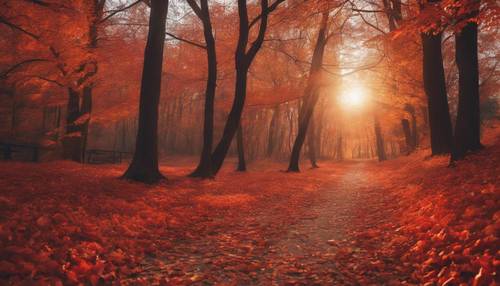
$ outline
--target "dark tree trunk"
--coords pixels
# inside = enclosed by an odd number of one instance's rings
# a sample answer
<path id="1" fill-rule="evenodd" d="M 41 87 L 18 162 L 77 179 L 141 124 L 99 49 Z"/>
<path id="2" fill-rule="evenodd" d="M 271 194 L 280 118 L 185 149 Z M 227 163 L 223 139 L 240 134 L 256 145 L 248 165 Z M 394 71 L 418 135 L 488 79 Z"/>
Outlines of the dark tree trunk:
<path id="1" fill-rule="evenodd" d="M 404 109 L 409 113 L 411 119 L 410 138 L 410 145 L 408 145 L 412 148 L 408 151 L 412 151 L 417 148 L 418 142 L 418 133 L 417 126 L 416 111 L 414 106 L 410 104 L 406 104 Z"/>
<path id="2" fill-rule="evenodd" d="M 66 130 L 65 135 L 62 140 L 63 150 L 63 158 L 66 159 L 78 162 L 82 162 L 83 159 L 82 152 L 83 145 L 81 124 L 77 121 L 80 116 L 80 93 L 72 88 L 68 88 L 68 99 L 66 113 Z"/>
<path id="3" fill-rule="evenodd" d="M 75 90 L 71 88 L 69 89 L 68 90 L 68 96 L 69 96 L 67 104 L 66 117 L 66 134 L 70 134 L 74 132 L 79 131 L 75 122 L 79 117 L 80 115 L 80 97 L 79 93 Z"/>
<path id="4" fill-rule="evenodd" d="M 80 150 L 82 159 L 84 158 L 88 140 L 88 133 L 90 121 L 90 117 L 92 109 L 92 87 L 88 86 L 83 89 L 83 96 L 82 100 L 81 111 L 80 109 L 81 116 L 86 116 L 87 118 L 82 123 L 80 128 L 81 130 L 82 145 Z"/>
<path id="5" fill-rule="evenodd" d="M 267 153 L 267 157 L 271 157 L 274 151 L 276 143 L 278 121 L 280 116 L 280 107 L 278 104 L 277 106 L 273 108 L 273 113 L 270 124 L 268 136 Z"/>
<path id="6" fill-rule="evenodd" d="M 215 40 L 213 35 L 209 9 L 207 0 L 201 0 L 200 7 L 192 0 L 188 0 L 189 4 L 203 23 L 204 36 L 206 47 L 206 53 L 208 65 L 208 75 L 205 94 L 204 116 L 203 137 L 203 146 L 199 164 L 190 176 L 194 177 L 207 178 L 213 177 L 214 173 L 212 161 L 213 136 L 214 128 L 214 104 L 217 80 L 217 60 Z"/>
<path id="7" fill-rule="evenodd" d="M 310 120 L 319 97 L 319 89 L 317 81 L 318 81 L 323 60 L 324 51 L 328 40 L 327 34 L 328 20 L 329 15 L 328 12 L 324 12 L 322 18 L 314 51 L 307 86 L 304 93 L 304 103 L 300 106 L 299 116 L 298 133 L 293 145 L 292 151 L 288 168 L 288 172 L 300 172 L 299 163 L 300 155 L 307 131 Z"/>
<path id="8" fill-rule="evenodd" d="M 219 171 L 223 163 L 235 134 L 237 131 L 241 118 L 241 114 L 243 110 L 246 93 L 247 77 L 247 70 L 242 71 L 237 71 L 235 93 L 235 97 L 231 111 L 228 116 L 224 130 L 221 138 L 214 151 L 212 155 L 213 169 L 215 173 Z"/>
<path id="9" fill-rule="evenodd" d="M 323 142 L 326 140 L 322 140 L 323 135 L 324 119 L 324 115 L 326 108 L 325 109 L 325 104 L 322 104 L 318 114 L 319 115 L 315 117 L 318 119 L 314 122 L 315 138 L 315 145 L 316 157 L 318 158 L 322 158 L 323 154 Z"/>
<path id="10" fill-rule="evenodd" d="M 235 94 L 232 107 L 227 119 L 222 136 L 212 155 L 213 171 L 215 175 L 221 168 L 235 134 L 239 126 L 246 97 L 246 92 L 248 71 L 252 62 L 262 45 L 267 28 L 269 11 L 268 0 L 261 0 L 261 11 L 260 24 L 257 37 L 248 48 L 249 34 L 250 30 L 246 0 L 238 0 L 239 30 L 239 36 L 235 56 L 236 77 L 235 88 Z M 277 3 L 282 3 L 279 0 Z"/>
<path id="11" fill-rule="evenodd" d="M 480 108 L 479 85 L 478 53 L 477 38 L 478 30 L 477 23 L 473 22 L 469 22 L 465 26 L 456 36 L 456 59 L 459 75 L 459 99 L 452 154 L 452 160 L 458 160 L 464 158 L 467 152 L 475 151 L 481 148 L 480 137 Z M 477 10 L 469 16 L 473 17 L 477 15 Z"/>
<path id="12" fill-rule="evenodd" d="M 88 131 L 90 123 L 90 118 L 92 107 L 92 94 L 93 84 L 90 79 L 97 73 L 97 61 L 94 59 L 82 63 L 78 70 L 82 75 L 77 81 L 77 88 L 69 88 L 68 107 L 66 122 L 67 126 L 66 135 L 63 140 L 64 158 L 79 162 L 83 162 L 88 138 Z M 87 48 L 91 51 L 97 49 L 98 33 L 98 29 L 103 12 L 105 0 L 94 0 L 89 2 L 90 6 L 88 12 L 90 23 L 88 27 L 88 39 Z M 77 91 L 80 87 L 82 91 Z"/>
<path id="13" fill-rule="evenodd" d="M 383 139 L 379 120 L 376 117 L 374 120 L 374 129 L 376 140 L 376 147 L 377 155 L 379 162 L 384 161 L 387 159 L 384 142 Z"/>
<path id="14" fill-rule="evenodd" d="M 140 98 L 138 132 L 136 142 L 136 146 L 132 162 L 124 175 L 124 178 L 147 183 L 154 183 L 163 178 L 158 168 L 158 147 L 157 140 L 158 112 L 161 84 L 166 18 L 168 10 L 168 0 L 151 0 L 151 5 L 148 37 L 144 55 L 144 59 Z"/>
<path id="15" fill-rule="evenodd" d="M 61 106 L 59 105 L 57 105 L 56 110 L 56 114 L 55 125 L 56 127 L 55 140 L 57 140 L 59 139 L 61 130 L 60 131 L 61 123 Z"/>
<path id="16" fill-rule="evenodd" d="M 238 162 L 237 171 L 243 172 L 246 171 L 246 165 L 244 149 L 243 132 L 241 122 L 240 125 L 237 131 L 237 146 L 238 158 Z"/>
<path id="17" fill-rule="evenodd" d="M 316 129 L 314 116 L 313 115 L 310 121 L 309 131 L 307 135 L 308 143 L 308 153 L 312 169 L 313 168 L 318 168 L 317 162 L 316 151 L 317 144 L 316 143 Z"/>
<path id="18" fill-rule="evenodd" d="M 407 155 L 411 152 L 413 151 L 412 136 L 411 138 L 410 124 L 408 120 L 407 119 L 403 119 L 401 120 L 403 131 L 405 136 L 406 148 L 406 153 Z"/>
<path id="19" fill-rule="evenodd" d="M 430 130 L 432 155 L 445 154 L 449 153 L 451 149 L 452 130 L 448 104 L 442 54 L 441 47 L 441 41 L 442 33 L 434 34 L 430 32 L 421 35 L 423 50 L 423 73 L 424 89 L 427 96 Z"/>
<path id="20" fill-rule="evenodd" d="M 417 121 L 415 113 L 411 114 L 411 130 L 412 148 L 415 149 L 419 145 Z"/>

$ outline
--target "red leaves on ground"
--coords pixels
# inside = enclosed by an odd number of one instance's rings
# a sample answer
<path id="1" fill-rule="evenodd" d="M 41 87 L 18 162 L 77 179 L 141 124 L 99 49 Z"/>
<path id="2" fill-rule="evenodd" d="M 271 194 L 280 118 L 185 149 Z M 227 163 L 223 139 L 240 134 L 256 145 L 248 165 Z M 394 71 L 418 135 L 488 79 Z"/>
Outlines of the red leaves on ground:
<path id="1" fill-rule="evenodd" d="M 265 234 L 273 232 L 282 232 L 290 220 L 300 215 L 300 207 L 289 209 L 290 205 L 300 206 L 318 187 L 321 180 L 327 177 L 324 172 L 321 178 L 307 178 L 307 174 L 289 174 L 278 171 L 278 165 L 273 165 L 273 172 L 266 166 L 265 171 L 242 174 L 224 171 L 217 180 L 202 181 L 185 177 L 191 167 L 166 167 L 163 171 L 169 174 L 169 183 L 155 187 L 127 182 L 118 178 L 126 166 L 84 166 L 69 162 L 58 162 L 35 164 L 17 163 L 0 163 L 1 176 L 0 181 L 0 281 L 16 284 L 44 283 L 54 285 L 76 285 L 82 283 L 89 285 L 99 285 L 113 283 L 137 283 L 147 285 L 153 283 L 186 284 L 207 279 L 215 281 L 229 277 L 208 277 L 198 268 L 199 262 L 209 269 L 218 269 L 230 273 L 244 272 L 256 277 L 256 270 L 263 267 L 258 260 L 253 261 L 247 257 L 257 248 L 260 253 L 266 248 Z M 254 217 L 270 211 L 280 216 L 270 224 L 261 222 Z M 209 256 L 205 262 L 196 260 Z M 289 202 L 282 206 L 276 202 Z"/>
<path id="2" fill-rule="evenodd" d="M 454 168 L 447 168 L 448 158 L 425 159 L 424 152 L 384 163 L 340 163 L 297 174 L 270 171 L 269 166 L 261 171 L 244 174 L 224 171 L 217 180 L 201 181 L 184 177 L 190 167 L 165 167 L 163 171 L 171 175 L 168 183 L 155 187 L 132 183 L 117 179 L 125 166 L 83 166 L 67 162 L 35 164 L 17 163 L 0 163 L 0 282 L 13 284 L 72 285 L 138 284 L 185 285 L 206 281 L 211 283 L 264 284 L 371 284 L 400 285 L 404 283 L 424 285 L 494 285 L 498 281 L 500 216 L 499 172 L 500 146 L 498 135 L 493 145 L 461 162 Z"/>

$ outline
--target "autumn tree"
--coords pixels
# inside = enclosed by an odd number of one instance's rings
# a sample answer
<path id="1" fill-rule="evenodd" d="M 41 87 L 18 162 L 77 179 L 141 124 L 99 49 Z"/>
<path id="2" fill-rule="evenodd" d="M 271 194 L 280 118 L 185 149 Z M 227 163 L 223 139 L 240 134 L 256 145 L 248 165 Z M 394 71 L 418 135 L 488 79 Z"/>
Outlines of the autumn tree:
<path id="1" fill-rule="evenodd" d="M 288 172 L 299 172 L 299 159 L 303 143 L 306 137 L 307 131 L 314 109 L 319 97 L 320 87 L 319 83 L 324 52 L 328 41 L 328 27 L 329 11 L 323 11 L 321 19 L 312 59 L 307 86 L 304 92 L 304 101 L 299 112 L 300 112 L 299 130 L 296 138 L 293 147 L 288 168 Z"/>
<path id="2" fill-rule="evenodd" d="M 445 154 L 451 152 L 452 129 L 448 103 L 444 70 L 443 65 L 443 59 L 441 46 L 442 38 L 442 29 L 439 24 L 437 28 L 430 28 L 423 32 L 421 36 L 423 55 L 423 73 L 424 89 L 427 96 L 430 131 L 431 147 L 433 155 Z M 430 1 L 422 6 L 422 13 L 435 13 L 439 6 L 439 2 L 434 1 Z"/>
<path id="3" fill-rule="evenodd" d="M 480 105 L 479 82 L 478 45 L 478 25 L 475 19 L 479 16 L 480 1 L 476 0 L 464 0 L 462 3 L 464 12 L 459 15 L 459 23 L 455 38 L 456 47 L 455 51 L 459 77 L 458 108 L 454 135 L 452 155 L 452 160 L 462 159 L 468 151 L 476 151 L 482 147 L 480 140 Z"/>
<path id="4" fill-rule="evenodd" d="M 191 174 L 191 176 L 205 178 L 212 177 L 214 173 L 212 161 L 213 136 L 214 130 L 214 104 L 217 81 L 217 58 L 215 42 L 212 29 L 208 0 L 200 0 L 200 6 L 193 0 L 189 0 L 187 1 L 191 8 L 203 24 L 203 33 L 205 41 L 205 46 L 203 47 L 206 51 L 206 55 L 208 66 L 208 72 L 205 93 L 203 136 L 203 145 L 199 163 L 196 169 Z"/>
<path id="5" fill-rule="evenodd" d="M 238 0 L 239 32 L 239 36 L 235 56 L 235 61 L 236 77 L 234 91 L 234 101 L 226 122 L 221 139 L 213 151 L 212 156 L 213 172 L 217 173 L 221 168 L 235 134 L 240 124 L 241 117 L 246 99 L 248 71 L 255 57 L 262 46 L 267 28 L 269 14 L 279 6 L 285 0 L 277 0 L 270 6 L 267 0 L 261 0 L 260 5 L 260 15 L 250 22 L 248 12 L 247 4 L 245 0 Z M 256 23 L 260 23 L 256 39 L 249 45 L 250 30 Z"/>
<path id="6" fill-rule="evenodd" d="M 134 155 L 131 163 L 127 170 L 123 176 L 124 178 L 147 183 L 154 183 L 163 178 L 158 167 L 158 113 L 161 85 L 164 46 L 165 38 L 166 20 L 168 9 L 168 0 L 151 0 L 150 7 L 150 15 L 148 36 L 144 56 L 143 72 L 141 83 L 138 130 Z"/>

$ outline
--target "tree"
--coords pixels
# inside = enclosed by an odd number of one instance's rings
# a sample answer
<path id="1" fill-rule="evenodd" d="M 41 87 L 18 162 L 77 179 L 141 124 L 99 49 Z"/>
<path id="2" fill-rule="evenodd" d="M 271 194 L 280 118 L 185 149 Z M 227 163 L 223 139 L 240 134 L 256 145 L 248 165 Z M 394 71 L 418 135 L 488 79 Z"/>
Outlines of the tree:
<path id="1" fill-rule="evenodd" d="M 408 154 L 412 152 L 413 150 L 412 137 L 411 135 L 410 124 L 408 120 L 409 119 L 402 119 L 401 121 L 403 132 L 405 137 L 406 149 L 406 153 Z"/>
<path id="2" fill-rule="evenodd" d="M 243 130 L 241 122 L 240 121 L 240 125 L 237 131 L 237 144 L 238 160 L 237 171 L 243 172 L 246 171 L 246 164 L 244 148 L 243 134 Z"/>
<path id="3" fill-rule="evenodd" d="M 441 48 L 442 34 L 442 30 L 429 30 L 421 34 L 422 47 L 423 53 L 423 73 L 424 89 L 427 96 L 429 119 L 431 143 L 432 155 L 446 154 L 451 151 L 452 135 L 452 129 L 447 96 L 446 85 L 443 64 L 443 58 Z M 432 0 L 423 10 L 424 13 L 427 9 L 438 9 L 434 6 L 438 4 Z"/>
<path id="4" fill-rule="evenodd" d="M 452 155 L 452 160 L 458 160 L 463 158 L 470 151 L 475 151 L 481 148 L 480 137 L 480 105 L 479 82 L 478 45 L 478 26 L 474 19 L 479 13 L 480 1 L 474 0 L 464 1 L 465 6 L 471 6 L 470 11 L 465 14 L 461 24 L 463 27 L 457 32 L 455 37 L 456 49 L 456 64 L 458 68 L 459 80 L 458 108 L 454 135 Z"/>
<path id="5" fill-rule="evenodd" d="M 278 103 L 272 110 L 272 115 L 271 120 L 269 125 L 268 138 L 267 151 L 266 153 L 267 157 L 271 157 L 276 147 L 278 125 L 278 121 L 280 117 L 280 106 Z"/>
<path id="6" fill-rule="evenodd" d="M 379 162 L 381 162 L 387 160 L 387 154 L 386 156 L 385 146 L 383 138 L 379 119 L 378 118 L 376 114 L 374 117 L 374 130 L 376 142 L 376 149 L 377 155 Z"/>
<path id="7" fill-rule="evenodd" d="M 206 55 L 208 66 L 208 74 L 205 92 L 204 117 L 203 134 L 203 141 L 202 150 L 199 163 L 196 169 L 191 174 L 192 177 L 208 178 L 213 176 L 214 174 L 212 163 L 213 131 L 214 127 L 214 104 L 217 81 L 217 58 L 215 40 L 213 35 L 212 26 L 208 4 L 208 0 L 200 0 L 200 6 L 193 0 L 187 0 L 188 3 L 197 16 L 201 21 L 203 25 L 203 31 L 205 42 Z"/>
<path id="8" fill-rule="evenodd" d="M 251 22 L 249 20 L 246 0 L 238 0 L 239 30 L 239 36 L 235 56 L 236 77 L 234 91 L 234 100 L 224 128 L 222 136 L 216 147 L 212 154 L 213 171 L 215 175 L 221 168 L 235 134 L 239 126 L 245 102 L 247 89 L 247 83 L 248 71 L 255 57 L 262 46 L 267 28 L 269 14 L 285 0 L 277 0 L 269 6 L 268 0 L 261 0 L 260 5 L 260 12 L 262 13 Z M 250 31 L 250 27 L 260 21 L 257 38 L 251 44 L 248 48 Z"/>
<path id="9" fill-rule="evenodd" d="M 318 168 L 317 161 L 317 144 L 316 142 L 318 131 L 315 125 L 316 120 L 315 120 L 314 116 L 312 116 L 310 121 L 309 132 L 308 131 L 307 136 L 308 142 L 307 140 L 308 149 L 308 153 L 312 169 L 313 168 Z"/>
<path id="10" fill-rule="evenodd" d="M 151 0 L 149 27 L 147 42 L 144 54 L 144 60 L 140 94 L 138 130 L 134 155 L 131 163 L 127 170 L 123 176 L 124 178 L 147 183 L 155 183 L 164 177 L 158 169 L 158 136 L 157 132 L 158 120 L 158 113 L 161 85 L 163 58 L 163 53 L 165 37 L 166 19 L 168 11 L 168 0 Z"/>
<path id="11" fill-rule="evenodd" d="M 322 65 L 325 48 L 329 38 L 327 29 L 328 27 L 329 11 L 322 12 L 322 17 L 314 50 L 309 75 L 309 79 L 304 94 L 304 102 L 301 106 L 300 111 L 299 129 L 293 146 L 288 169 L 289 172 L 299 172 L 299 160 L 302 147 L 304 143 L 310 120 L 313 114 L 314 109 L 319 97 L 319 85 L 318 83 Z"/>
<path id="12" fill-rule="evenodd" d="M 92 107 L 92 92 L 94 84 L 92 78 L 98 73 L 98 63 L 94 56 L 90 56 L 82 62 L 78 68 L 80 76 L 77 80 L 77 88 L 72 87 L 68 89 L 69 96 L 67 105 L 66 132 L 67 136 L 63 138 L 64 153 L 66 158 L 79 162 L 84 160 L 88 137 L 88 131 L 91 117 Z M 92 0 L 83 2 L 86 4 L 87 30 L 86 34 L 87 42 L 86 46 L 87 50 L 90 55 L 94 54 L 98 44 L 99 27 L 103 20 L 104 7 L 106 0 Z"/>

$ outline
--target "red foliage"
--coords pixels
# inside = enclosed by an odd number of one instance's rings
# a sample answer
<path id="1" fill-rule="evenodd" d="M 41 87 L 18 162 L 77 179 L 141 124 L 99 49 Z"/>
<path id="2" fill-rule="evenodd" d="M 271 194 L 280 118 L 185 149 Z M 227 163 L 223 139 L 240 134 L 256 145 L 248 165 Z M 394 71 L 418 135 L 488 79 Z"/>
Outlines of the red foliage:
<path id="1" fill-rule="evenodd" d="M 379 174 L 371 180 L 383 184 L 386 192 L 385 196 L 391 197 L 395 204 L 385 206 L 389 211 L 389 223 L 360 231 L 354 244 L 363 247 L 375 242 L 366 239 L 374 236 L 379 244 L 370 255 L 369 264 L 378 265 L 381 257 L 390 259 L 397 264 L 386 263 L 380 272 L 395 270 L 403 275 L 405 281 L 427 285 L 496 285 L 499 279 L 497 271 L 500 264 L 500 258 L 498 250 L 500 226 L 499 202 L 500 198 L 500 174 L 498 170 L 500 155 L 500 139 L 498 125 L 491 130 L 486 130 L 489 137 L 484 140 L 493 145 L 461 162 L 455 168 L 447 168 L 448 158 L 444 157 L 432 158 L 425 157 L 428 152 L 422 151 L 413 156 L 392 161 L 385 164 Z"/>
<path id="2" fill-rule="evenodd" d="M 217 268 L 235 257 L 221 255 L 231 251 L 251 253 L 254 248 L 264 248 L 265 234 L 279 231 L 298 215 L 305 198 L 314 193 L 321 180 L 327 176 L 307 179 L 308 174 L 289 174 L 277 171 L 252 173 L 251 175 L 226 172 L 218 180 L 202 181 L 184 178 L 193 166 L 163 168 L 172 180 L 160 186 L 154 187 L 131 183 L 118 179 L 125 166 L 84 166 L 68 162 L 55 162 L 41 164 L 1 163 L 0 194 L 0 281 L 18 284 L 30 284 L 34 281 L 54 285 L 86 283 L 91 285 L 136 281 L 148 284 L 152 281 L 185 281 L 202 279 L 196 274 L 194 259 L 201 252 L 207 255 L 211 252 L 221 254 L 219 262 L 214 256 L 213 267 Z M 259 222 L 254 215 L 272 210 L 273 215 L 278 215 L 273 222 Z M 298 206 L 290 210 L 289 205 Z"/>

